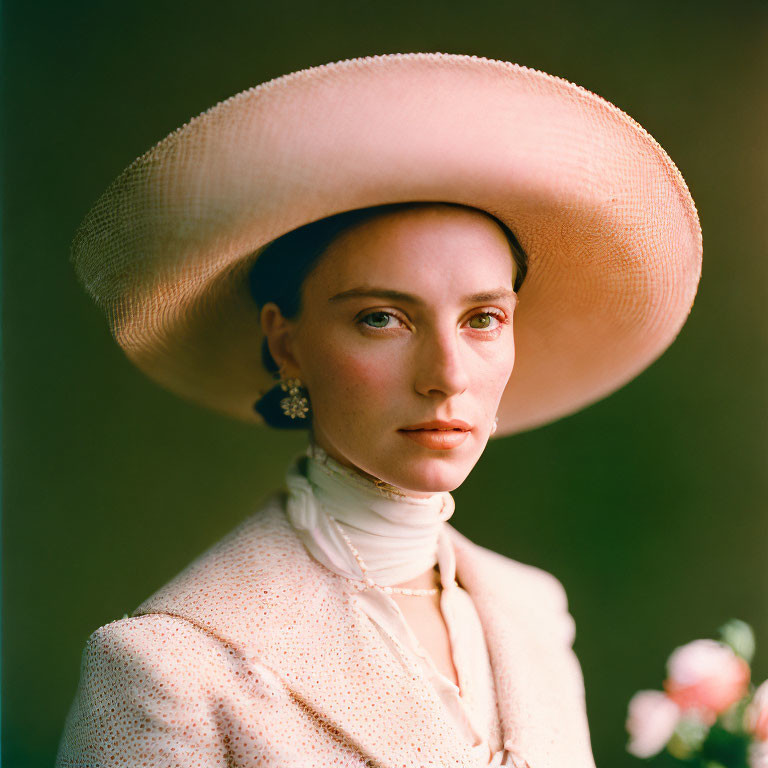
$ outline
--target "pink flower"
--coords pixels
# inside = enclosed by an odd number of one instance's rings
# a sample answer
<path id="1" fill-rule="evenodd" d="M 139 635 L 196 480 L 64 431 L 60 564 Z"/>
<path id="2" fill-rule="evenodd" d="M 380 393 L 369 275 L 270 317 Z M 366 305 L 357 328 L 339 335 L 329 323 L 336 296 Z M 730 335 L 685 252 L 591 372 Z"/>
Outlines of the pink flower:
<path id="1" fill-rule="evenodd" d="M 768 680 L 766 680 L 757 689 L 745 713 L 745 720 L 747 729 L 754 734 L 757 739 L 768 742 Z"/>
<path id="2" fill-rule="evenodd" d="M 750 667 L 744 659 L 736 655 L 730 647 L 718 641 L 700 638 L 674 650 L 667 662 L 668 677 L 663 684 L 667 694 L 683 711 L 694 709 L 705 722 L 712 724 L 718 716 L 746 694 L 750 677 Z"/>
<path id="3" fill-rule="evenodd" d="M 662 750 L 673 734 L 680 715 L 679 707 L 661 691 L 645 690 L 636 693 L 629 702 L 626 727 L 631 739 L 626 749 L 633 755 L 643 758 L 653 756 Z"/>

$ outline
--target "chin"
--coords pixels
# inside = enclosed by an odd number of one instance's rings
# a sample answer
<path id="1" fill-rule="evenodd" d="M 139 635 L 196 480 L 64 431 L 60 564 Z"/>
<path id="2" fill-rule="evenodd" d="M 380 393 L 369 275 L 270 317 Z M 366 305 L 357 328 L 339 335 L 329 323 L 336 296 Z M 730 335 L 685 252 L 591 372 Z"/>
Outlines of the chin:
<path id="1" fill-rule="evenodd" d="M 341 450 L 324 436 L 318 442 L 331 456 L 344 465 L 357 469 L 370 477 L 377 478 L 406 492 L 429 494 L 453 491 L 462 484 L 479 459 L 474 450 L 454 450 L 438 452 L 419 450 L 404 451 L 401 442 L 381 444 L 375 454 L 371 455 L 370 445 L 353 444 L 346 450 Z"/>
<path id="2" fill-rule="evenodd" d="M 441 458 L 430 458 L 419 461 L 414 461 L 409 464 L 408 468 L 400 472 L 393 472 L 391 479 L 382 478 L 387 482 L 406 491 L 421 493 L 430 493 L 451 492 L 460 486 L 469 474 L 474 464 Z"/>

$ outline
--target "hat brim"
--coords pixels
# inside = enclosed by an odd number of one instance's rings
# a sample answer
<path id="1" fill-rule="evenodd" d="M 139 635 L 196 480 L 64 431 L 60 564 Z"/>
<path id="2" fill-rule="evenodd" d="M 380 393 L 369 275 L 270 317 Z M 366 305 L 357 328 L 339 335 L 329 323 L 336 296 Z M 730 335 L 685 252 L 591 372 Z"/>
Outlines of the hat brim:
<path id="1" fill-rule="evenodd" d="M 574 412 L 615 391 L 653 362 L 675 339 L 691 310 L 701 272 L 701 233 L 696 209 L 680 172 L 657 142 L 636 122 L 611 103 L 563 79 L 506 62 L 462 55 L 418 53 L 376 56 L 338 62 L 289 74 L 238 94 L 189 121 L 131 164 L 99 199 L 82 224 L 73 243 L 73 258 L 79 277 L 107 315 L 113 335 L 131 360 L 154 380 L 183 397 L 245 421 L 259 422 L 252 403 L 274 382 L 261 365 L 259 316 L 247 285 L 247 272 L 263 246 L 291 229 L 342 211 L 393 202 L 424 200 L 454 202 L 486 210 L 509 225 L 528 254 L 529 268 L 515 315 L 516 364 L 500 406 L 498 436 L 531 429 Z"/>

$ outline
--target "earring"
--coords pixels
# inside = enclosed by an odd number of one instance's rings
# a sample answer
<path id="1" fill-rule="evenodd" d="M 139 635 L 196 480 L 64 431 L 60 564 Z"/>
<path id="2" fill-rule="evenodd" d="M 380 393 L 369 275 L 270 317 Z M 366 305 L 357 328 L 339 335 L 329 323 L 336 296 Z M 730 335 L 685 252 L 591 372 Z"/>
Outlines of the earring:
<path id="1" fill-rule="evenodd" d="M 288 396 L 280 400 L 280 405 L 284 414 L 292 419 L 306 419 L 309 411 L 309 403 L 306 395 L 308 394 L 299 378 L 288 378 L 280 382 L 280 386 L 283 391 L 288 393 Z"/>
<path id="2" fill-rule="evenodd" d="M 492 426 L 490 434 L 493 435 L 496 433 L 498 426 L 498 417 L 496 417 Z"/>

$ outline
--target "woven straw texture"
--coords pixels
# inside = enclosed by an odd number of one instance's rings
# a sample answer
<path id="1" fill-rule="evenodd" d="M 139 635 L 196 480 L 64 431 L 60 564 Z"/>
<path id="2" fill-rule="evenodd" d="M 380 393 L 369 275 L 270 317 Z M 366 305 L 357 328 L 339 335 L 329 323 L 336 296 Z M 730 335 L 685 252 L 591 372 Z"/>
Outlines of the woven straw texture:
<path id="1" fill-rule="evenodd" d="M 285 497 L 279 494 L 135 610 L 134 615 L 97 629 L 84 650 L 79 689 L 70 710 L 57 761 L 58 768 L 93 766 L 183 766 L 187 768 L 321 768 L 420 768 L 472 768 L 470 754 L 433 687 L 395 657 L 382 634 L 354 604 L 358 593 L 347 580 L 323 567 L 309 555 L 285 515 Z M 456 556 L 456 577 L 474 602 L 485 635 L 496 686 L 504 743 L 518 768 L 594 768 L 585 708 L 583 676 L 572 646 L 575 628 L 561 583 L 550 574 L 475 545 L 447 524 Z"/>
<path id="2" fill-rule="evenodd" d="M 238 94 L 183 125 L 128 167 L 99 199 L 82 224 L 73 243 L 73 259 L 80 279 L 106 314 L 114 336 L 130 359 L 157 382 L 186 398 L 247 421 L 259 421 L 252 404 L 273 382 L 261 365 L 259 319 L 244 276 L 263 245 L 298 226 L 349 209 L 408 200 L 450 201 L 485 209 L 510 225 L 529 256 L 529 270 L 515 315 L 516 365 L 500 407 L 498 436 L 532 428 L 578 410 L 622 386 L 650 364 L 673 342 L 690 312 L 701 272 L 701 232 L 695 206 L 679 171 L 653 138 L 621 110 L 590 92 L 557 77 L 506 62 L 441 53 L 413 53 L 347 60 L 293 73 Z"/>

